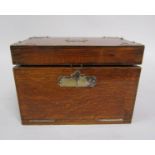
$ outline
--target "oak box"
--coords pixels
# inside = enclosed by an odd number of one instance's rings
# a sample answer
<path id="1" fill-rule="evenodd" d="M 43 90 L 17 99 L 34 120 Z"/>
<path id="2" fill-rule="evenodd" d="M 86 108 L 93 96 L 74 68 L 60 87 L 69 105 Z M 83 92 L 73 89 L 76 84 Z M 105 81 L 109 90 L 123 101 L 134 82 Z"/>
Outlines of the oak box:
<path id="1" fill-rule="evenodd" d="M 122 38 L 113 37 L 91 38 L 62 38 L 40 37 L 33 37 L 21 42 L 11 45 L 11 51 L 13 64 L 17 66 L 13 68 L 17 92 L 21 116 L 22 122 L 24 124 L 93 124 L 116 123 L 130 123 L 132 118 L 138 83 L 141 69 L 139 66 L 142 62 L 143 53 L 144 49 L 144 45 L 126 40 Z"/>

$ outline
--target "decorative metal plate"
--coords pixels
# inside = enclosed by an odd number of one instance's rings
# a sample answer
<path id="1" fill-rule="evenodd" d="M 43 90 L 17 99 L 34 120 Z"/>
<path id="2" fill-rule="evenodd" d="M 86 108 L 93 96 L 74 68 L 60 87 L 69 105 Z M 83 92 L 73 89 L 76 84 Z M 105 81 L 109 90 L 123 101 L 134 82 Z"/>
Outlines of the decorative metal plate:
<path id="1" fill-rule="evenodd" d="M 89 76 L 81 75 L 79 70 L 76 71 L 72 74 L 69 76 L 60 76 L 58 80 L 58 83 L 60 87 L 94 87 L 96 84 L 96 77 L 94 76 Z"/>

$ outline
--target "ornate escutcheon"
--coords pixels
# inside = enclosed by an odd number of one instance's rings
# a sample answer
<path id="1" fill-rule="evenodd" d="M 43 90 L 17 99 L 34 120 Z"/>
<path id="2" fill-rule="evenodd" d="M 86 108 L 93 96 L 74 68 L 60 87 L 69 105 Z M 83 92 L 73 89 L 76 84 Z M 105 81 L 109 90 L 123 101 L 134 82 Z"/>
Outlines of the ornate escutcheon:
<path id="1" fill-rule="evenodd" d="M 94 76 L 88 76 L 81 74 L 79 70 L 76 71 L 69 76 L 60 76 L 58 80 L 58 83 L 60 87 L 94 87 L 96 84 L 96 77 Z"/>

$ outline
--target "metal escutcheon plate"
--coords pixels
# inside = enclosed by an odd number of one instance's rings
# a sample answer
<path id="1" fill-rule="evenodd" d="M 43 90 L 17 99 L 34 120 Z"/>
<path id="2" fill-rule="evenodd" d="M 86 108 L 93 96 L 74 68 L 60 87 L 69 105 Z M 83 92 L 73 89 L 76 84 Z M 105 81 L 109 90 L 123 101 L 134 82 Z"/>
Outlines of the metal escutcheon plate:
<path id="1" fill-rule="evenodd" d="M 96 78 L 95 76 L 91 76 L 81 75 L 79 70 L 77 71 L 76 71 L 72 74 L 69 76 L 60 76 L 58 80 L 58 83 L 60 87 L 94 87 L 96 84 Z"/>

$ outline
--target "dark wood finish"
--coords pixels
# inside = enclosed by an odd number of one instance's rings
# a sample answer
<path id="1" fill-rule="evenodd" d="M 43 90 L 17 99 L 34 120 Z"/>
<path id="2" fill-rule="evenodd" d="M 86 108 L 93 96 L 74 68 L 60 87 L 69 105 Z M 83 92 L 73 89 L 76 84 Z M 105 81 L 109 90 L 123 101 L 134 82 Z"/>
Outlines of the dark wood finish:
<path id="1" fill-rule="evenodd" d="M 140 67 L 120 67 L 112 66 L 110 67 L 47 67 L 15 67 L 14 72 L 21 114 L 23 124 L 92 124 L 115 123 L 130 123 L 131 121 L 133 111 L 137 88 L 140 72 Z M 88 75 L 92 75 L 96 76 L 97 83 L 95 87 L 91 88 L 63 88 L 58 85 L 58 80 L 59 76 L 64 75 L 69 75 L 76 70 L 80 70 L 82 74 Z M 105 121 L 105 119 L 112 119 L 112 121 Z M 103 123 L 101 119 L 104 119 Z"/>
<path id="2" fill-rule="evenodd" d="M 55 64 L 59 65 L 70 64 L 102 64 L 110 65 L 108 64 L 126 65 L 137 64 L 141 64 L 142 60 L 143 47 L 114 47 L 75 47 L 25 47 L 21 47 L 19 48 L 12 48 L 12 54 L 13 62 L 14 64 L 31 65 L 51 65 Z"/>
<path id="3" fill-rule="evenodd" d="M 47 38 L 43 38 L 37 37 L 35 38 L 31 38 L 22 42 L 17 43 L 13 45 L 11 45 L 11 49 L 13 64 L 30 65 L 51 65 L 55 64 L 59 65 L 70 64 L 86 64 L 117 65 L 126 65 L 141 64 L 142 62 L 143 53 L 144 49 L 144 45 L 137 43 L 125 40 L 121 38 L 113 38 L 109 37 L 97 38 Z"/>
<path id="4" fill-rule="evenodd" d="M 13 64 L 21 65 L 18 67 L 14 67 L 14 73 L 18 98 L 22 121 L 23 124 L 88 124 L 121 123 L 130 123 L 132 118 L 137 89 L 141 68 L 134 65 L 142 63 L 143 52 L 144 50 L 144 45 L 123 39 L 123 38 L 112 37 L 92 38 L 62 38 L 40 37 L 33 37 L 10 46 L 12 56 Z M 57 83 L 61 76 L 70 76 L 75 70 L 80 70 L 81 74 L 88 77 L 93 76 L 94 80 L 96 76 L 96 83 L 95 87 L 83 87 L 85 88 L 78 87 L 72 88 L 62 87 Z"/>

